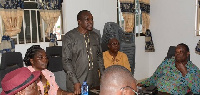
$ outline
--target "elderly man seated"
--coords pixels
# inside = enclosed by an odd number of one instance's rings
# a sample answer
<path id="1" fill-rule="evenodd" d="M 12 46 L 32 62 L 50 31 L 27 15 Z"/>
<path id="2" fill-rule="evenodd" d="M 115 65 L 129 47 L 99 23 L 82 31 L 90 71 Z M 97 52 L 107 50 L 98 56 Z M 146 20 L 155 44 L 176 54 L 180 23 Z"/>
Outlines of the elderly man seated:
<path id="1" fill-rule="evenodd" d="M 106 68 L 112 65 L 120 65 L 126 67 L 130 72 L 131 70 L 127 55 L 124 53 L 119 51 L 120 47 L 119 41 L 115 38 L 111 38 L 108 43 L 108 45 L 107 45 L 109 50 L 104 52 L 103 53 L 104 64 L 105 68 Z"/>
<path id="2" fill-rule="evenodd" d="M 136 82 L 130 71 L 124 67 L 119 65 L 113 65 L 107 68 L 106 69 L 103 74 L 101 78 L 100 93 L 100 95 L 135 95 L 135 92 L 137 95 L 136 88 L 137 90 L 136 86 Z"/>
<path id="3" fill-rule="evenodd" d="M 190 61 L 188 61 L 188 56 L 190 55 L 189 48 L 186 44 L 180 43 L 182 44 L 178 44 L 175 51 L 175 58 L 167 59 L 162 62 L 158 67 L 152 76 L 146 80 L 136 85 L 141 86 L 147 86 L 152 85 L 157 86 L 159 92 L 157 93 L 160 95 L 172 94 L 177 95 L 184 95 L 190 91 L 194 94 L 200 94 L 200 72 L 199 68 Z"/>

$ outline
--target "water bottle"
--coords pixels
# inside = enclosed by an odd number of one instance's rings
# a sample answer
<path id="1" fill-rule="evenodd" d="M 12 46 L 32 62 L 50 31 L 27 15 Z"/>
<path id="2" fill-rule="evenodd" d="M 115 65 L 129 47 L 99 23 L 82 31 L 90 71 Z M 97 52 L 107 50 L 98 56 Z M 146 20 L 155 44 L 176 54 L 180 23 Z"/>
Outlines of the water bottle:
<path id="1" fill-rule="evenodd" d="M 87 82 L 83 82 L 81 89 L 81 95 L 88 95 L 88 87 Z"/>

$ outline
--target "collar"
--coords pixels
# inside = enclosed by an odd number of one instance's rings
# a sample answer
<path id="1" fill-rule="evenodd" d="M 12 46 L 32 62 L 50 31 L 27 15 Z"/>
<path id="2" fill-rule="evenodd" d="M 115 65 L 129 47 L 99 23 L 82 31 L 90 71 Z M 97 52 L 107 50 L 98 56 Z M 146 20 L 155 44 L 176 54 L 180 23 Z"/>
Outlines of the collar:
<path id="1" fill-rule="evenodd" d="M 111 60 L 113 59 L 113 56 L 111 56 L 108 50 L 105 52 L 106 57 Z M 119 52 L 118 50 L 117 57 L 116 55 L 115 59 L 120 59 L 118 58 L 119 56 Z"/>

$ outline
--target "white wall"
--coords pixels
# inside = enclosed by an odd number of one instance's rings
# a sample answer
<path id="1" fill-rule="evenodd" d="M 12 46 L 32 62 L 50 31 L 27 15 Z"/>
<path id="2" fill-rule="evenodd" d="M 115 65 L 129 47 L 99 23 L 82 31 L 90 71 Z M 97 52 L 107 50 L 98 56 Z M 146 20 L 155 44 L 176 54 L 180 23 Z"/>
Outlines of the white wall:
<path id="1" fill-rule="evenodd" d="M 77 15 L 79 11 L 84 10 L 88 10 L 92 13 L 94 22 L 94 28 L 99 29 L 102 35 L 103 31 L 103 28 L 106 22 L 117 22 L 117 0 L 63 0 L 63 13 L 64 33 L 65 33 L 74 28 L 78 26 L 77 21 Z"/>
<path id="2" fill-rule="evenodd" d="M 139 80 L 149 77 L 149 53 L 147 52 L 145 52 L 145 41 L 144 36 L 139 36 L 141 37 L 136 37 L 135 42 L 136 46 L 136 50 L 134 51 L 136 51 L 135 58 L 135 70 L 134 77 L 138 80 Z"/>
<path id="3" fill-rule="evenodd" d="M 195 53 L 195 47 L 200 37 L 196 37 L 195 34 L 195 1 L 197 0 L 150 0 L 151 8 L 150 16 L 151 22 L 150 27 L 153 37 L 153 39 L 155 47 L 155 52 L 153 53 L 149 53 L 149 75 L 153 75 L 152 74 L 165 57 L 167 53 L 169 46 L 175 45 L 173 46 L 175 46 L 180 43 L 184 43 L 188 45 L 190 49 L 190 54 L 191 54 L 190 58 L 193 62 L 195 64 L 199 67 L 200 67 L 200 63 L 199 65 L 200 60 L 200 56 Z"/>

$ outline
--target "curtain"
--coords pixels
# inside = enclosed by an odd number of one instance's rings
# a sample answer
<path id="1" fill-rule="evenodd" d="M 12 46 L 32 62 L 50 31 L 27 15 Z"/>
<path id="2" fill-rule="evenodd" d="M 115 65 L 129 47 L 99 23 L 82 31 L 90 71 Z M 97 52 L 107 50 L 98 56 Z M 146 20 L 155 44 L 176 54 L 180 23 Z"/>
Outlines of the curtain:
<path id="1" fill-rule="evenodd" d="M 142 33 L 145 34 L 146 30 L 149 29 L 150 21 L 150 0 L 139 0 L 140 2 L 140 7 L 142 14 Z"/>
<path id="2" fill-rule="evenodd" d="M 56 23 L 60 15 L 60 10 L 40 10 L 40 14 L 42 18 L 45 22 L 47 24 L 47 28 L 46 29 L 45 34 L 48 39 L 50 39 L 50 34 L 54 32 L 53 31 L 54 26 Z"/>
<path id="3" fill-rule="evenodd" d="M 13 36 L 18 35 L 16 34 L 20 33 L 22 24 L 22 20 L 24 15 L 23 7 L 24 1 L 22 0 L 1 0 L 0 5 L 0 14 L 4 24 L 5 32 L 4 31 L 3 35 L 12 37 Z"/>
<path id="4" fill-rule="evenodd" d="M 136 22 L 134 22 L 135 14 L 135 3 L 134 2 L 136 1 L 132 0 L 120 0 L 120 6 L 123 18 L 124 18 L 125 28 L 125 32 L 133 32 L 134 27 L 134 23 Z"/>
<path id="5" fill-rule="evenodd" d="M 145 34 L 145 52 L 155 52 L 154 44 L 152 39 L 152 35 L 150 29 L 149 30 L 150 22 L 150 0 L 139 0 L 140 2 L 140 7 L 142 14 L 142 33 Z"/>
<path id="6" fill-rule="evenodd" d="M 38 0 L 38 7 L 40 10 L 40 14 L 42 18 L 45 22 L 47 24 L 47 28 L 46 28 L 45 33 L 46 39 L 47 37 L 50 41 L 49 46 L 55 46 L 57 45 L 57 41 L 56 34 L 53 34 L 53 29 L 61 13 L 61 6 L 62 0 Z"/>
<path id="7" fill-rule="evenodd" d="M 1 44 L 0 45 L 0 51 L 1 53 L 10 52 L 14 52 L 14 47 L 15 49 L 14 42 L 10 37 L 15 36 L 19 33 L 20 33 L 22 25 L 23 15 L 24 17 L 24 12 L 23 8 L 24 2 L 23 0 L 1 0 L 0 3 L 0 13 L 2 21 L 4 26 L 4 30 L 3 32 L 1 31 L 0 33 L 4 33 L 0 35 L 3 35 Z"/>
<path id="8" fill-rule="evenodd" d="M 200 14 L 200 9 L 199 11 L 200 7 L 200 0 L 198 0 L 197 11 L 197 29 L 195 30 L 199 30 L 200 16 L 199 18 Z M 199 40 L 195 48 L 195 53 L 200 55 L 200 40 Z M 197 31 L 196 33 L 198 36 L 200 31 Z"/>
<path id="9" fill-rule="evenodd" d="M 4 35 L 12 37 L 13 36 L 18 35 L 16 34 L 20 33 L 22 25 L 22 20 L 24 15 L 24 11 L 21 9 L 2 9 L 4 10 L 0 10 L 0 13 L 4 24 L 5 30 Z"/>

